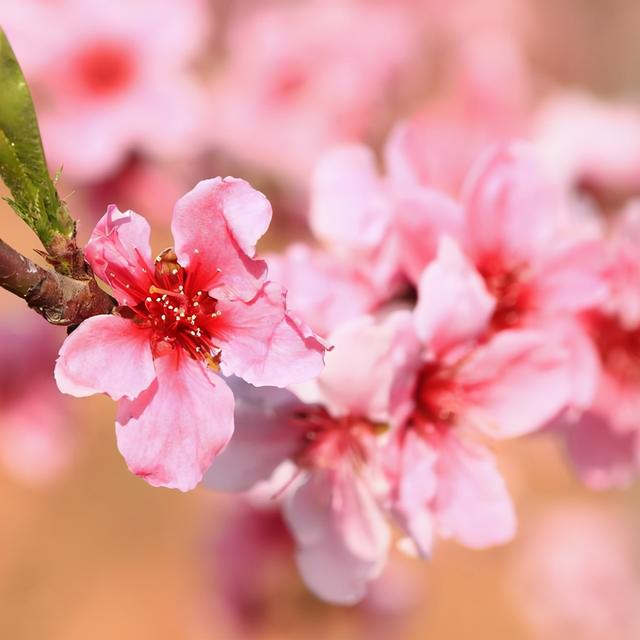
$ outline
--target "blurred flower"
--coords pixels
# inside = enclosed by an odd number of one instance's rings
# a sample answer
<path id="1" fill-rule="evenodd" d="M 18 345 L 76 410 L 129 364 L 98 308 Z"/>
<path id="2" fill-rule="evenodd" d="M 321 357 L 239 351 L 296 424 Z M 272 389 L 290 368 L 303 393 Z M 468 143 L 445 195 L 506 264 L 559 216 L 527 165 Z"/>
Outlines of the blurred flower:
<path id="1" fill-rule="evenodd" d="M 569 197 L 588 196 L 603 213 L 611 213 L 616 210 L 630 197 L 640 195 L 640 108 L 636 106 L 603 102 L 587 94 L 575 92 L 554 94 L 544 102 L 533 117 L 532 129 L 538 152 L 545 166 Z"/>
<path id="2" fill-rule="evenodd" d="M 362 599 L 370 581 L 379 576 L 385 564 L 391 539 L 391 531 L 385 519 L 384 504 L 386 485 L 380 458 L 380 447 L 389 413 L 394 378 L 404 358 L 403 341 L 409 315 L 400 311 L 378 324 L 367 316 L 347 323 L 330 336 L 335 349 L 327 355 L 326 367 L 317 380 L 297 395 L 289 391 L 259 390 L 242 384 L 237 390 L 236 434 L 229 445 L 212 466 L 206 477 L 207 485 L 223 490 L 242 491 L 251 489 L 259 482 L 268 480 L 266 490 L 281 495 L 284 518 L 296 544 L 296 560 L 303 580 L 314 593 L 329 602 L 351 604 Z"/>
<path id="3" fill-rule="evenodd" d="M 202 90 L 191 72 L 193 63 L 206 42 L 209 14 L 205 0 L 171 0 L 160 3 L 150 0 L 50 0 L 6 0 L 0 9 L 0 18 L 23 66 L 34 95 L 48 158 L 53 167 L 64 166 L 65 175 L 76 181 L 103 179 L 117 170 L 130 151 L 137 150 L 153 155 L 183 157 L 198 145 L 202 123 Z"/>
<path id="4" fill-rule="evenodd" d="M 304 181 L 319 153 L 337 142 L 362 139 L 374 133 L 389 115 L 390 103 L 397 102 L 403 95 L 411 69 L 420 50 L 417 30 L 410 13 L 397 3 L 335 0 L 315 0 L 302 3 L 267 3 L 249 13 L 245 8 L 233 16 L 224 60 L 216 78 L 211 107 L 216 119 L 209 129 L 212 142 L 248 163 L 282 175 Z"/>
<path id="5" fill-rule="evenodd" d="M 225 374 L 233 373 L 256 385 L 271 384 L 279 386 L 308 379 L 321 369 L 324 348 L 308 330 L 292 320 L 286 312 L 284 292 L 276 283 L 266 282 L 266 263 L 253 259 L 256 241 L 268 229 L 272 210 L 266 198 L 242 180 L 218 178 L 201 182 L 175 205 L 172 227 L 176 245 L 152 260 L 149 244 L 150 228 L 145 219 L 132 211 L 122 212 L 112 205 L 96 227 L 85 253 L 95 273 L 111 286 L 120 305 L 114 315 L 99 315 L 84 321 L 62 345 L 55 372 L 60 390 L 80 397 L 103 392 L 119 402 L 117 422 L 118 445 L 131 470 L 151 484 L 188 490 L 195 487 L 217 453 L 225 446 L 233 431 L 233 395 L 221 377 L 215 375 L 219 365 Z"/>
<path id="6" fill-rule="evenodd" d="M 510 500 L 493 458 L 485 446 L 475 441 L 481 436 L 497 439 L 516 437 L 540 428 L 566 405 L 571 397 L 566 365 L 567 355 L 548 342 L 543 334 L 525 329 L 502 329 L 492 335 L 489 331 L 497 304 L 478 273 L 453 242 L 445 238 L 440 245 L 437 259 L 426 268 L 419 283 L 418 301 L 414 314 L 415 331 L 419 346 L 413 350 L 413 361 L 406 368 L 402 385 L 396 398 L 396 420 L 400 425 L 386 461 L 394 489 L 392 498 L 394 511 L 421 555 L 429 556 L 435 531 L 446 537 L 453 537 L 466 546 L 483 547 L 508 541 L 514 534 L 516 523 Z"/>
<path id="7" fill-rule="evenodd" d="M 615 511 L 578 504 L 561 504 L 530 523 L 524 532 L 522 542 L 516 550 L 509 588 L 522 612 L 538 637 L 547 640 L 563 639 L 571 637 L 583 640 L 636 639 L 640 633 L 640 618 L 637 605 L 640 598 L 640 576 L 637 570 L 637 559 L 630 528 Z"/>
<path id="8" fill-rule="evenodd" d="M 57 392 L 52 374 L 52 369 L 58 342 L 54 336 L 60 331 L 43 322 L 9 317 L 4 319 L 0 328 L 0 442 L 0 461 L 8 472 L 20 480 L 41 484 L 50 480 L 62 471 L 69 462 L 74 448 L 74 438 L 66 401 Z"/>
<path id="9" fill-rule="evenodd" d="M 608 271 L 610 294 L 597 309 L 584 316 L 584 325 L 594 344 L 598 377 L 595 397 L 587 412 L 578 419 L 563 425 L 569 454 L 582 480 L 591 488 L 598 489 L 627 484 L 637 473 L 640 462 L 640 202 L 634 202 L 629 205 L 615 224 L 610 242 L 611 263 Z"/>

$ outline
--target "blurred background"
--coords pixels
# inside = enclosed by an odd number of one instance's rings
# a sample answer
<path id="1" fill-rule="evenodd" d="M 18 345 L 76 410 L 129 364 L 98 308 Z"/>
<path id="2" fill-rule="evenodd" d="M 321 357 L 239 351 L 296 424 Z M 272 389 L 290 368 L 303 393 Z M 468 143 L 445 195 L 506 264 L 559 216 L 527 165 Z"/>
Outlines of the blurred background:
<path id="1" fill-rule="evenodd" d="M 407 119 L 421 128 L 446 165 L 447 189 L 458 190 L 456 178 L 483 145 L 512 137 L 555 139 L 551 157 L 602 207 L 640 192 L 640 6 L 635 0 L 276 0 L 0 0 L 0 25 L 6 30 L 32 89 L 52 170 L 63 168 L 59 184 L 84 241 L 109 202 L 144 213 L 153 223 L 157 251 L 170 244 L 169 223 L 173 202 L 201 179 L 222 174 L 244 177 L 271 199 L 275 220 L 260 250 L 279 251 L 294 239 L 305 238 L 310 179 L 319 154 L 338 143 L 363 140 L 380 152 L 395 123 Z M 451 638 L 620 640 L 640 638 L 640 493 L 637 488 L 596 493 L 581 486 L 557 441 L 544 433 L 498 448 L 499 460 L 518 509 L 520 534 L 512 544 L 480 553 L 441 541 L 428 563 L 396 556 L 361 605 L 343 608 L 326 605 L 308 593 L 295 572 L 289 537 L 276 514 L 200 488 L 188 494 L 150 487 L 128 472 L 114 444 L 115 405 L 106 398 L 70 399 L 56 393 L 51 369 L 65 330 L 50 327 L 5 290 L 0 290 L 0 637 L 14 640 L 284 638 Z M 588 141 L 560 116 L 566 101 L 584 101 L 595 114 L 624 111 L 628 126 Z M 631 168 L 612 190 L 579 169 L 624 137 Z M 0 205 L 1 237 L 34 260 L 39 242 L 4 202 Z"/>

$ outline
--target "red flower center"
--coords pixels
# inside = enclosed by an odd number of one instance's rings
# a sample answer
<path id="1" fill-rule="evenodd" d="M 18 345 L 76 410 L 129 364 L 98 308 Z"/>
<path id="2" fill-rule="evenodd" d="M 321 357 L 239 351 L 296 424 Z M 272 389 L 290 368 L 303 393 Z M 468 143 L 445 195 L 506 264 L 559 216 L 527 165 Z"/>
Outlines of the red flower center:
<path id="1" fill-rule="evenodd" d="M 81 52 L 75 60 L 75 68 L 80 86 L 87 94 L 101 98 L 108 97 L 120 92 L 131 84 L 135 71 L 134 59 L 131 51 L 120 43 L 106 42 L 99 42 Z"/>
<path id="2" fill-rule="evenodd" d="M 347 457 L 356 465 L 364 463 L 368 458 L 368 450 L 372 438 L 386 429 L 386 425 L 374 423 L 366 419 L 350 416 L 337 417 L 331 416 L 325 408 L 320 406 L 313 406 L 297 413 L 294 421 L 306 429 L 302 446 L 296 460 L 298 466 L 308 468 L 330 468 L 335 466 L 336 462 Z"/>
<path id="3" fill-rule="evenodd" d="M 598 313 L 589 316 L 589 325 L 603 365 L 607 371 L 620 380 L 635 384 L 640 385 L 640 327 L 630 329 L 623 326 L 617 316 Z"/>
<path id="4" fill-rule="evenodd" d="M 121 316 L 129 317 L 142 327 L 152 329 L 152 347 L 155 357 L 177 348 L 183 350 L 192 358 L 204 361 L 212 367 L 217 368 L 217 349 L 214 344 L 211 329 L 221 314 L 217 309 L 217 300 L 204 291 L 197 289 L 190 274 L 194 270 L 188 271 L 179 264 L 173 250 L 169 249 L 156 258 L 153 274 L 148 274 L 148 286 L 147 291 L 140 290 L 140 284 L 124 284 L 125 288 L 129 289 L 141 302 L 133 306 L 120 307 Z"/>
<path id="5" fill-rule="evenodd" d="M 523 268 L 506 269 L 499 259 L 485 259 L 478 270 L 482 276 L 489 291 L 494 297 L 496 301 L 496 306 L 491 320 L 494 330 L 508 329 L 519 325 L 529 308 L 529 292 L 524 276 L 525 272 Z"/>
<path id="6" fill-rule="evenodd" d="M 456 372 L 452 367 L 448 367 L 435 363 L 426 363 L 419 373 L 414 394 L 415 407 L 409 423 L 425 437 L 435 436 L 441 431 L 454 424 L 460 407 L 459 391 L 454 378 Z"/>

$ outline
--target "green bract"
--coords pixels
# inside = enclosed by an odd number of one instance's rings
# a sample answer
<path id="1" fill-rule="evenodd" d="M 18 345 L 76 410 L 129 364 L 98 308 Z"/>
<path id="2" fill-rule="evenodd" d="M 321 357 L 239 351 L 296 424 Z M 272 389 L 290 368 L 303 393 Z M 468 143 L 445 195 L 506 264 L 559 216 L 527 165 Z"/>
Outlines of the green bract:
<path id="1" fill-rule="evenodd" d="M 72 239 L 74 232 L 74 223 L 58 193 L 48 171 L 36 116 L 30 92 L 17 60 L 4 32 L 0 28 L 0 175 L 13 196 L 7 200 L 14 210 L 37 234 L 44 246 L 48 248 L 56 236 Z"/>

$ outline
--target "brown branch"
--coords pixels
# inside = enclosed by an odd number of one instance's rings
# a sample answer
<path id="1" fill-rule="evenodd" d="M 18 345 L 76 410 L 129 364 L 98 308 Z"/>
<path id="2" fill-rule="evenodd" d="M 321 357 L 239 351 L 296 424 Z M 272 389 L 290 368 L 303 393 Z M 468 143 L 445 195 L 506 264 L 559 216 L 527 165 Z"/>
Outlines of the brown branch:
<path id="1" fill-rule="evenodd" d="M 30 307 L 40 314 L 49 322 L 56 325 L 73 325 L 95 315 L 110 313 L 116 305 L 115 300 L 99 287 L 93 277 L 77 280 L 42 268 L 0 240 L 0 286 L 24 299 Z"/>

